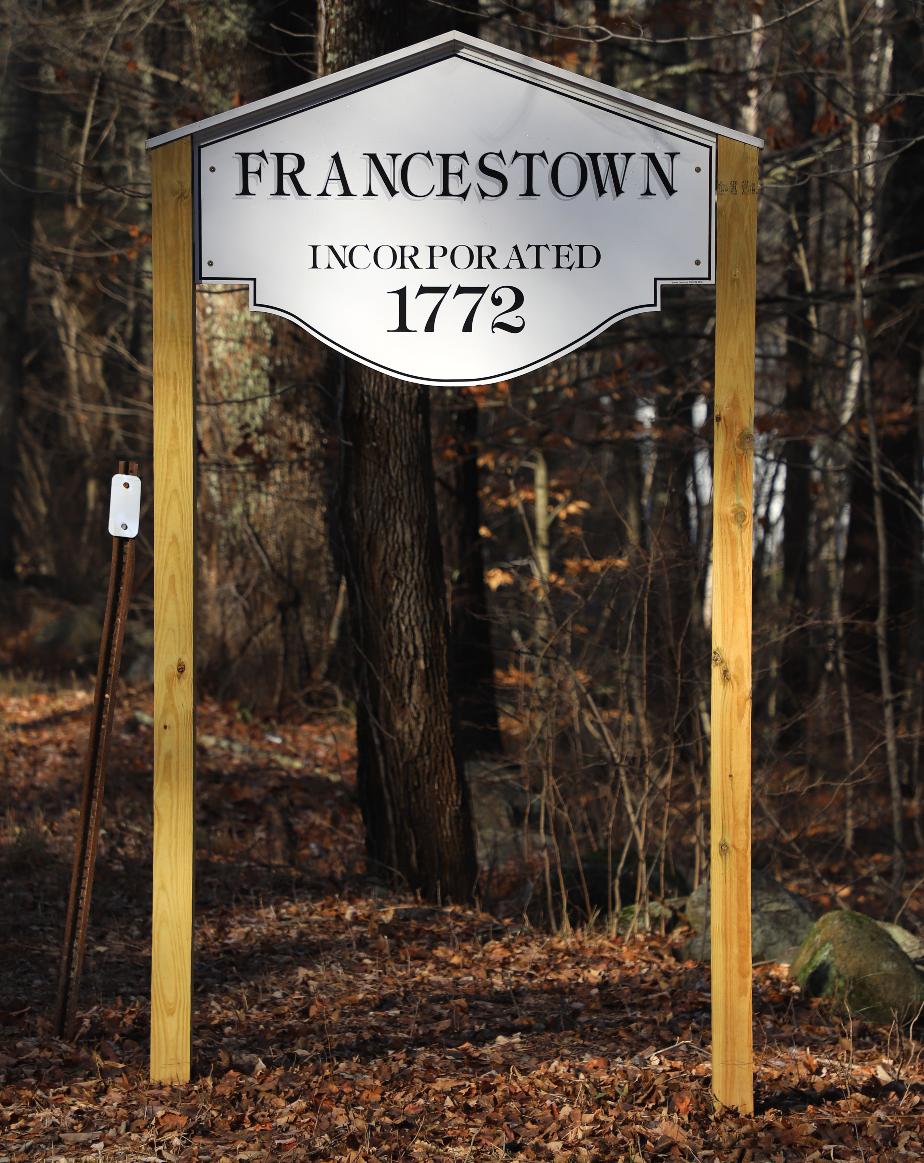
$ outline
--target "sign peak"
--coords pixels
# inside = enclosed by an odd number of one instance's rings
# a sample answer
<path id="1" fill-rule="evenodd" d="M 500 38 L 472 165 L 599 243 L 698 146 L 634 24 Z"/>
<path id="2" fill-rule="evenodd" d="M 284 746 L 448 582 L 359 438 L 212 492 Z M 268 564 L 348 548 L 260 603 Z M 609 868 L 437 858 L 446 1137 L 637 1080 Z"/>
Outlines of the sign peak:
<path id="1" fill-rule="evenodd" d="M 512 74 L 541 79 L 545 84 L 594 95 L 595 100 L 607 100 L 665 122 L 763 147 L 760 139 L 623 91 L 458 31 L 445 33 L 364 63 L 150 138 L 145 145 L 152 149 L 186 136 L 205 137 L 233 125 L 251 126 L 324 101 L 400 73 L 449 56 L 466 56 Z"/>

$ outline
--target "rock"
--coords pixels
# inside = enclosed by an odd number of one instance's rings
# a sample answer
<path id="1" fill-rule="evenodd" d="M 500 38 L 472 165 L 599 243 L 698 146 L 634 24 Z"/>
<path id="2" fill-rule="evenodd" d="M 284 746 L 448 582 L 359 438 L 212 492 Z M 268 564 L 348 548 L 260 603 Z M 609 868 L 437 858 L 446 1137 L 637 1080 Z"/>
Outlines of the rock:
<path id="1" fill-rule="evenodd" d="M 666 929 L 671 928 L 684 904 L 683 898 L 670 898 L 665 900 L 651 899 L 648 904 L 647 911 L 633 904 L 622 908 L 617 919 L 617 933 L 622 934 L 633 932 L 647 932 L 657 929 L 662 920 Z"/>
<path id="2" fill-rule="evenodd" d="M 511 859 L 522 860 L 528 847 L 530 851 L 541 850 L 549 841 L 543 841 L 536 828 L 538 799 L 524 784 L 521 770 L 503 759 L 479 758 L 465 761 L 465 773 L 468 784 L 472 814 L 476 837 L 478 864 L 483 869 L 500 867 Z"/>
<path id="3" fill-rule="evenodd" d="M 889 935 L 909 958 L 913 962 L 920 968 L 924 968 L 924 939 L 919 936 L 900 926 L 889 922 L 877 921 L 876 923 Z"/>
<path id="4" fill-rule="evenodd" d="M 807 997 L 825 997 L 852 1015 L 877 1024 L 889 1025 L 897 1018 L 901 1023 L 913 1019 L 924 1004 L 924 977 L 883 927 L 871 918 L 851 911 L 833 911 L 822 916 L 811 929 L 792 966 L 792 973 Z"/>
<path id="5" fill-rule="evenodd" d="M 587 912 L 588 902 L 592 916 L 608 917 L 617 899 L 620 903 L 618 925 L 630 923 L 635 911 L 635 900 L 638 884 L 639 865 L 634 855 L 630 853 L 624 862 L 619 878 L 617 895 L 615 875 L 620 853 L 599 849 L 581 853 L 580 863 L 573 859 L 563 860 L 562 874 L 570 908 L 576 920 L 583 922 L 591 919 Z M 669 866 L 664 868 L 663 882 L 664 898 L 660 897 L 661 885 L 661 869 L 657 860 L 653 857 L 645 868 L 650 906 L 656 901 L 668 907 L 666 913 L 676 913 L 676 898 L 685 898 L 690 886 L 679 869 Z M 661 915 L 656 908 L 650 907 L 649 916 Z"/>
<path id="6" fill-rule="evenodd" d="M 99 653 L 102 612 L 88 605 L 75 605 L 66 608 L 40 626 L 34 637 L 35 660 L 43 670 L 65 669 L 69 670 L 88 671 L 95 666 Z"/>
<path id="7" fill-rule="evenodd" d="M 126 630 L 121 668 L 122 678 L 127 682 L 147 683 L 153 681 L 154 667 L 154 655 L 153 650 L 154 642 L 153 627 L 148 620 L 128 618 Z"/>
<path id="8" fill-rule="evenodd" d="M 752 956 L 754 961 L 773 961 L 790 963 L 813 925 L 814 915 L 810 902 L 791 892 L 763 870 L 753 870 L 752 875 Z M 685 958 L 708 961 L 711 957 L 711 948 L 709 922 L 709 883 L 706 879 L 687 900 L 685 909 L 686 917 L 696 934 L 682 946 L 681 952 Z"/>

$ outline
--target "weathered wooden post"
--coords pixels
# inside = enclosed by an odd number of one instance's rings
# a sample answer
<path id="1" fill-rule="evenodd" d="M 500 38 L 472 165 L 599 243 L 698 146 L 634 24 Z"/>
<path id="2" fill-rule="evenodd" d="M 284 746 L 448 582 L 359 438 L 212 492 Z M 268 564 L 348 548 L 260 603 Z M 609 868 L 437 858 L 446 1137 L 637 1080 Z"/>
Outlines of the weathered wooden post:
<path id="1" fill-rule="evenodd" d="M 192 147 L 188 137 L 155 148 L 152 154 L 152 222 L 154 349 L 154 804 L 151 1031 L 150 1070 L 154 1081 L 183 1082 L 190 1077 L 194 833 L 195 511 L 194 312 Z"/>
<path id="2" fill-rule="evenodd" d="M 753 1111 L 751 914 L 751 618 L 753 453 L 758 153 L 756 146 L 719 137 L 717 177 L 717 247 L 714 402 L 711 753 L 711 900 L 713 1092 L 718 1102 L 747 1114 Z"/>

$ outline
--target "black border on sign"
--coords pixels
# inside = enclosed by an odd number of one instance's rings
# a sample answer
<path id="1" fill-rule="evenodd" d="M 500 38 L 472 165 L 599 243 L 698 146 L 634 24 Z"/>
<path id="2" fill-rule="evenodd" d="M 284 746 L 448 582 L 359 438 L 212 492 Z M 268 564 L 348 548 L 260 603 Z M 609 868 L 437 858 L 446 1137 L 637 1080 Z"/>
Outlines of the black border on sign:
<path id="1" fill-rule="evenodd" d="M 535 79 L 519 76 L 504 68 L 455 53 L 468 63 L 553 93 L 557 95 L 657 130 L 706 149 L 709 160 L 709 187 L 713 194 L 709 201 L 708 228 L 708 269 L 703 276 L 683 277 L 655 276 L 652 285 L 652 300 L 626 308 L 613 314 L 572 341 L 535 360 L 504 372 L 482 377 L 446 378 L 422 377 L 391 368 L 359 353 L 330 338 L 301 317 L 282 308 L 258 301 L 257 277 L 206 276 L 202 272 L 201 236 L 202 232 L 201 151 L 208 147 L 343 98 L 450 59 L 450 55 L 416 65 L 365 84 L 359 83 L 348 91 L 245 127 L 195 144 L 195 162 L 193 169 L 195 208 L 194 281 L 201 284 L 214 283 L 249 286 L 249 308 L 289 319 L 333 349 L 369 367 L 405 381 L 433 386 L 454 386 L 497 382 L 533 371 L 573 351 L 618 320 L 634 314 L 661 310 L 660 295 L 662 285 L 712 284 L 714 280 L 713 266 L 715 199 L 715 141 L 703 141 L 670 128 L 651 125 L 651 121 L 609 107 L 605 101 L 581 97 Z"/>

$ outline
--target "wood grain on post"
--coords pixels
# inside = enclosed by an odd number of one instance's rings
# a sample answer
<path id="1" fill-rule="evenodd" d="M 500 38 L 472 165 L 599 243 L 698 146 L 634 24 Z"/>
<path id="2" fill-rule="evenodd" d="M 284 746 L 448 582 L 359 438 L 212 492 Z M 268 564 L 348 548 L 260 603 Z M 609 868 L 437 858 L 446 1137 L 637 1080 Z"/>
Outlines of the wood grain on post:
<path id="1" fill-rule="evenodd" d="M 151 1042 L 150 1070 L 153 1081 L 184 1082 L 190 1077 L 194 833 L 194 564 L 195 488 L 193 215 L 191 140 L 185 137 L 152 152 L 154 367 L 154 696 L 155 704 Z"/>
<path id="2" fill-rule="evenodd" d="M 758 149 L 720 136 L 718 140 L 717 195 L 712 618 L 711 781 L 711 901 L 713 1093 L 717 1103 L 744 1113 L 753 1113 L 751 914 L 751 674 L 753 449 Z"/>

